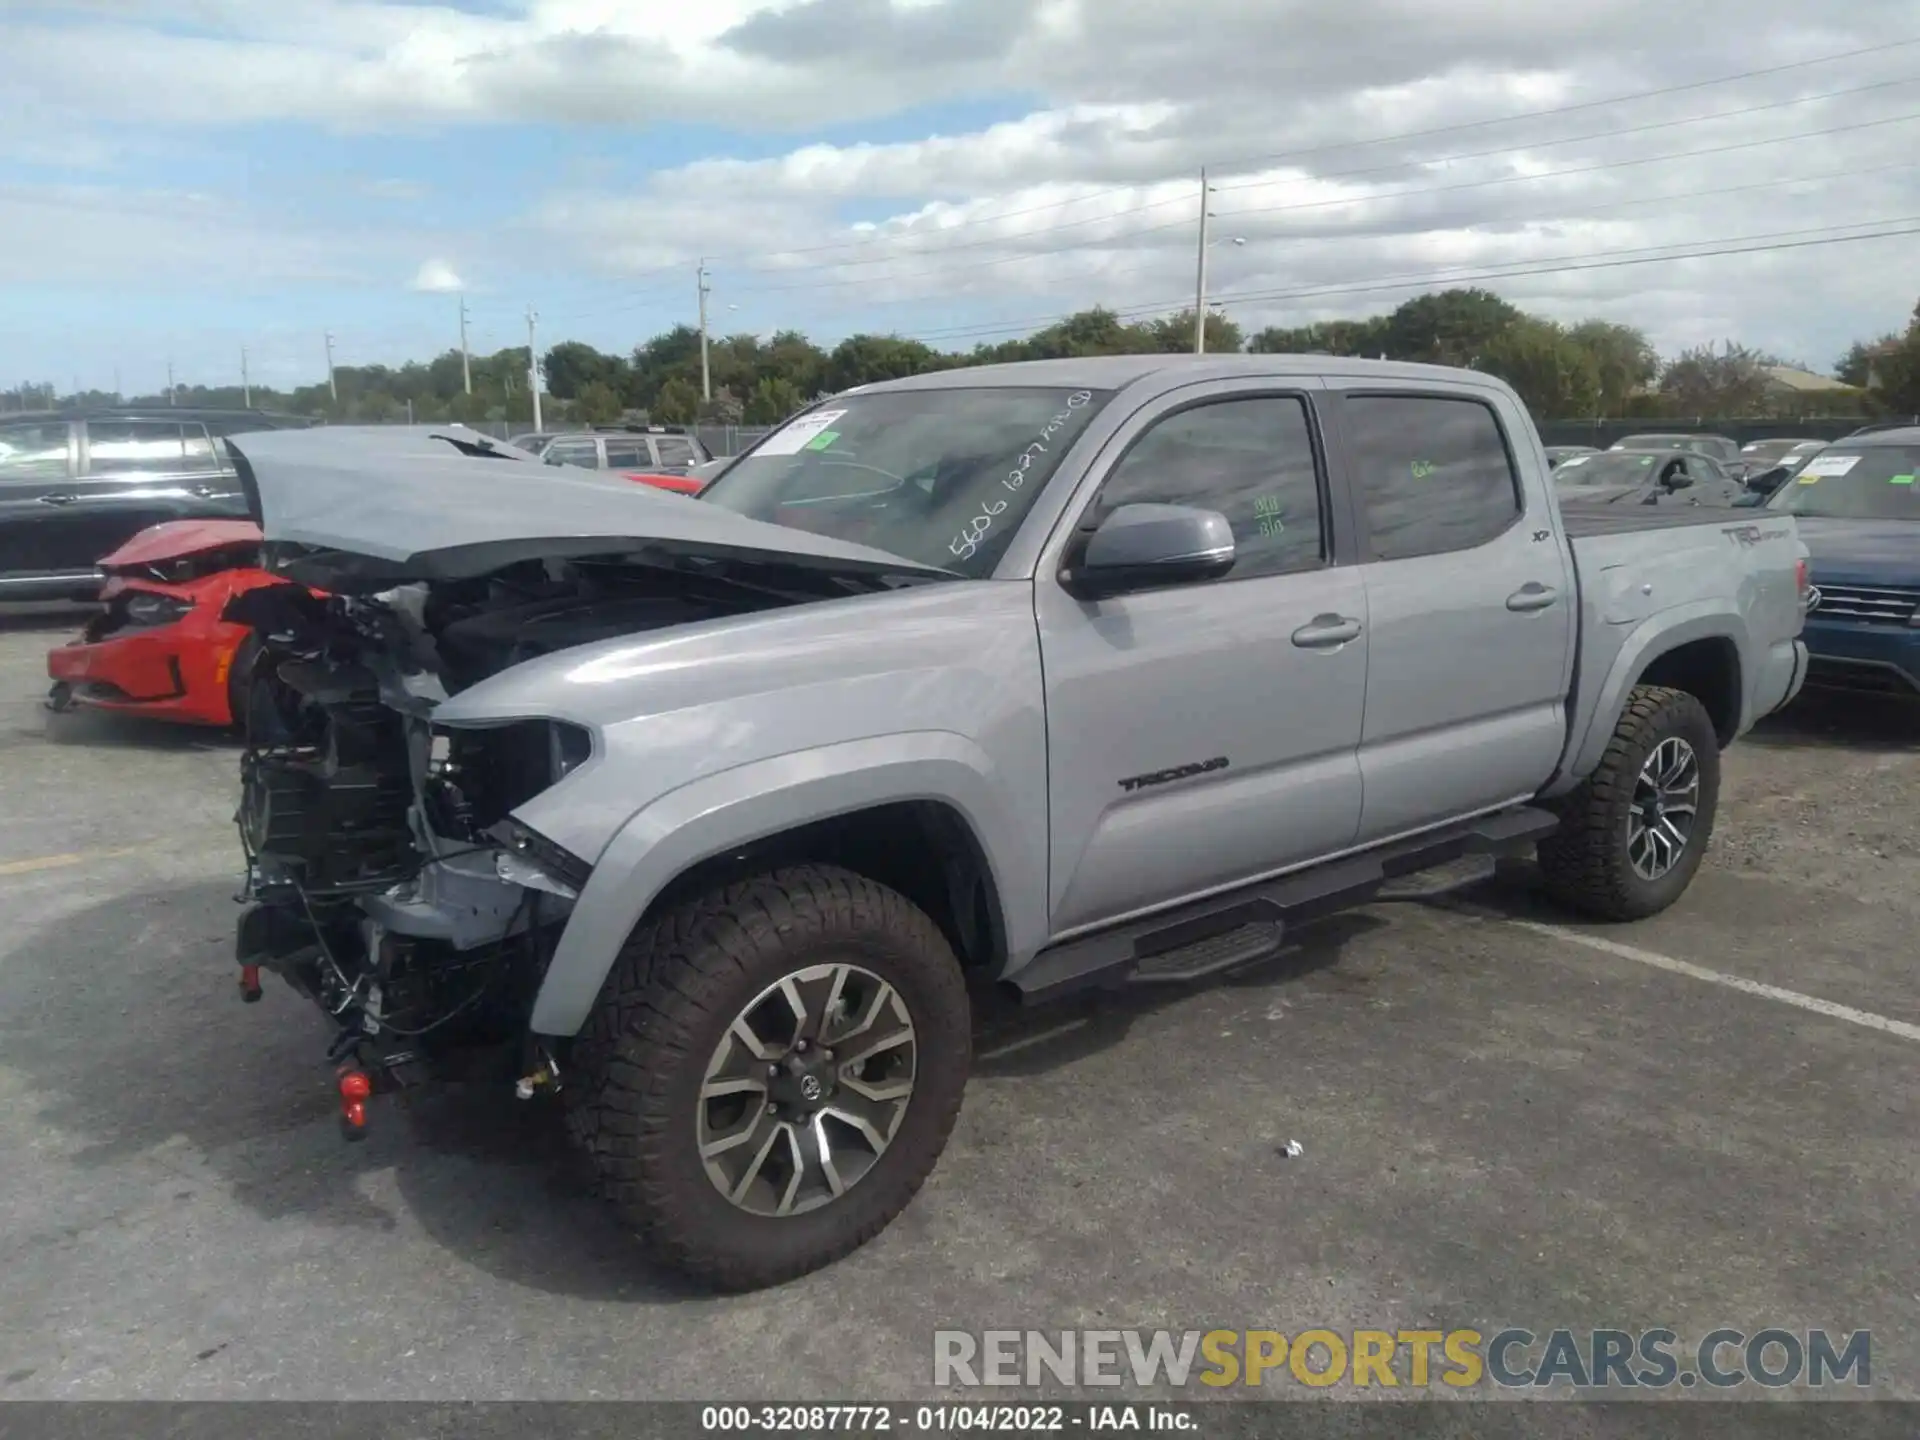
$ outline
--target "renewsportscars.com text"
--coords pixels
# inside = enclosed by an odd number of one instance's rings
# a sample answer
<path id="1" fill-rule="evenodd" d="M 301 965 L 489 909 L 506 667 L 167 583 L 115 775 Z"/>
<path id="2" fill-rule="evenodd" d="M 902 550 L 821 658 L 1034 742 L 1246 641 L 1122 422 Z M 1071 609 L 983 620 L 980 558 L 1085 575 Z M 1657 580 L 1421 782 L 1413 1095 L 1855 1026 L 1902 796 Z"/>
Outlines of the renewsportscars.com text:
<path id="1" fill-rule="evenodd" d="M 980 1386 L 1209 1387 L 1288 1385 L 1365 1388 L 1626 1389 L 1870 1386 L 1871 1332 L 1864 1330 L 1719 1329 L 1686 1343 L 1672 1329 L 1436 1330 L 1335 1330 L 1315 1327 L 1289 1335 L 1275 1330 L 936 1331 L 932 1380 L 938 1386 Z"/>

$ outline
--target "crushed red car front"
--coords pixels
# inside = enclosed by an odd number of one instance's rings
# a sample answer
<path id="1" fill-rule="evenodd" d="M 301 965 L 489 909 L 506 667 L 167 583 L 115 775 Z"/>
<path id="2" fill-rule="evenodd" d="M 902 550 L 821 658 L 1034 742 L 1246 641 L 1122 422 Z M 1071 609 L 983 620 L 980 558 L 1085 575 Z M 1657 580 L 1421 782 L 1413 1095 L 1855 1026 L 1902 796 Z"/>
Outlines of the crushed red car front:
<path id="1" fill-rule="evenodd" d="M 258 568 L 261 531 L 248 520 L 173 521 L 144 530 L 99 563 L 107 578 L 99 594 L 104 608 L 89 620 L 78 638 L 49 652 L 46 668 L 53 684 L 48 703 L 57 710 L 79 705 L 153 715 L 188 723 L 223 726 L 234 723 L 230 674 L 249 631 L 219 618 L 229 598 L 274 579 Z"/>

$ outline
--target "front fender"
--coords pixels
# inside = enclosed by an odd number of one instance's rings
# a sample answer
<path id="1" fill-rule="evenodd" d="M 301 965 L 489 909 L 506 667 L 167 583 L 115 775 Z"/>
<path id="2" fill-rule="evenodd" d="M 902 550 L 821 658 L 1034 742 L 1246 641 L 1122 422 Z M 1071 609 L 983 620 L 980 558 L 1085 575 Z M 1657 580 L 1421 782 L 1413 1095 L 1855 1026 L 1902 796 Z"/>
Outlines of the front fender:
<path id="1" fill-rule="evenodd" d="M 1028 954 L 1045 940 L 1046 894 L 1043 798 L 1028 815 L 1015 812 L 1016 797 L 1004 797 L 988 754 L 965 736 L 944 731 L 919 731 L 876 737 L 789 752 L 712 774 L 665 793 L 631 816 L 607 844 L 574 907 L 534 1004 L 529 1028 L 549 1037 L 575 1035 L 585 1022 L 623 945 L 652 902 L 672 880 L 697 863 L 808 823 L 889 803 L 928 800 L 951 804 L 974 830 L 1000 898 L 1010 954 Z"/>
<path id="2" fill-rule="evenodd" d="M 1549 798 L 1567 793 L 1598 767 L 1627 702 L 1628 693 L 1653 661 L 1682 645 L 1707 638 L 1733 641 L 1740 663 L 1741 730 L 1748 724 L 1751 661 L 1744 639 L 1746 628 L 1740 612 L 1724 600 L 1704 599 L 1662 610 L 1629 627 L 1622 625 L 1591 626 L 1581 633 L 1582 648 L 1615 646 L 1610 664 L 1601 654 L 1593 657 L 1592 672 L 1605 665 L 1604 677 L 1595 688 L 1588 685 L 1589 659 L 1583 654 L 1579 696 L 1593 695 L 1592 703 L 1576 703 L 1568 747 L 1559 770 L 1542 793 Z M 1614 639 L 1624 629 L 1624 638 Z"/>

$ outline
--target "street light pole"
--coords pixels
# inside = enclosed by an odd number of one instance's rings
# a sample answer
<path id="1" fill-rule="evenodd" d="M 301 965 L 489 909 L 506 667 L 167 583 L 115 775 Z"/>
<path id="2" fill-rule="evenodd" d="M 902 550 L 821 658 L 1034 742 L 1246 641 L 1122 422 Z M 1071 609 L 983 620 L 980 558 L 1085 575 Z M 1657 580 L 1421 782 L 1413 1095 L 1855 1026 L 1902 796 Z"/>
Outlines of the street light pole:
<path id="1" fill-rule="evenodd" d="M 241 367 L 243 386 L 243 408 L 251 410 L 251 399 L 248 354 L 247 348 L 243 346 L 241 350 Z"/>
<path id="2" fill-rule="evenodd" d="M 168 389 L 169 406 L 178 404 L 175 392 L 174 364 L 170 359 L 167 363 Z"/>
<path id="3" fill-rule="evenodd" d="M 703 401 L 711 401 L 707 301 L 710 291 L 705 263 L 703 258 L 697 269 L 701 358 L 702 394 Z"/>
<path id="4" fill-rule="evenodd" d="M 328 383 L 332 402 L 337 405 L 338 396 L 333 353 L 334 339 L 332 332 L 328 330 L 325 334 L 325 343 Z"/>
<path id="5" fill-rule="evenodd" d="M 1200 173 L 1200 208 L 1194 329 L 1194 354 L 1200 355 L 1205 353 L 1205 330 L 1209 217 L 1209 189 L 1204 166 Z"/>
<path id="6" fill-rule="evenodd" d="M 462 294 L 459 304 L 459 327 L 463 377 L 463 389 L 469 397 L 472 393 L 470 362 L 467 327 L 468 321 L 468 312 L 466 302 Z"/>
<path id="7" fill-rule="evenodd" d="M 539 373 L 535 337 L 537 314 L 530 304 L 527 311 L 527 321 L 529 340 L 529 386 L 532 399 L 533 428 L 536 433 L 542 429 L 542 418 Z"/>

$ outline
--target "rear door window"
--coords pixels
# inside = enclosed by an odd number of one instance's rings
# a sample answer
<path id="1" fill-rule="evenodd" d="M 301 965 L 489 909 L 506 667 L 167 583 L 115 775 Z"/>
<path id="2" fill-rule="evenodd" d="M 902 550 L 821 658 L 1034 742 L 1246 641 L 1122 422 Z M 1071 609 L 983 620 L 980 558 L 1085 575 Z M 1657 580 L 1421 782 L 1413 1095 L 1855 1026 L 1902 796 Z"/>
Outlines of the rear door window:
<path id="1" fill-rule="evenodd" d="M 658 463 L 663 466 L 684 466 L 689 467 L 698 462 L 699 458 L 691 442 L 680 436 L 655 437 L 652 442 L 657 452 Z"/>
<path id="2" fill-rule="evenodd" d="M 608 440 L 606 444 L 606 467 L 610 469 L 633 470 L 650 468 L 652 461 L 644 441 L 618 441 Z"/>
<path id="3" fill-rule="evenodd" d="M 591 468 L 599 468 L 597 447 L 591 439 L 555 440 L 542 455 L 544 463 L 556 466 L 570 465 Z"/>
<path id="4" fill-rule="evenodd" d="M 1344 425 L 1355 477 L 1364 498 L 1373 555 L 1383 561 L 1474 549 L 1504 533 L 1523 513 L 1519 483 L 1503 433 L 1491 407 L 1475 399 L 1435 396 L 1349 394 L 1343 407 Z"/>
<path id="5" fill-rule="evenodd" d="M 18 422 L 0 425 L 0 485 L 69 478 L 70 472 L 70 426 L 65 422 Z"/>
<path id="6" fill-rule="evenodd" d="M 106 475 L 119 474 L 178 474 L 185 466 L 182 426 L 178 422 L 101 420 L 88 423 L 89 473 Z"/>

